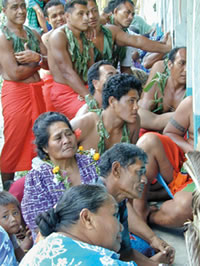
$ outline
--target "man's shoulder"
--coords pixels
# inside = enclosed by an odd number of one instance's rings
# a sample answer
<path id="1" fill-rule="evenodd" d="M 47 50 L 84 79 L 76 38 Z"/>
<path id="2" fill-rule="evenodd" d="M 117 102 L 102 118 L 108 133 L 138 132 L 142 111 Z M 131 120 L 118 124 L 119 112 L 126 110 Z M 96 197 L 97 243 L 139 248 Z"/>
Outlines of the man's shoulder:
<path id="1" fill-rule="evenodd" d="M 62 26 L 54 30 L 48 35 L 49 39 L 49 40 L 53 40 L 53 39 L 57 40 L 58 38 L 62 38 L 61 37 L 66 39 L 67 41 L 67 37 L 65 33 L 65 25 Z"/>

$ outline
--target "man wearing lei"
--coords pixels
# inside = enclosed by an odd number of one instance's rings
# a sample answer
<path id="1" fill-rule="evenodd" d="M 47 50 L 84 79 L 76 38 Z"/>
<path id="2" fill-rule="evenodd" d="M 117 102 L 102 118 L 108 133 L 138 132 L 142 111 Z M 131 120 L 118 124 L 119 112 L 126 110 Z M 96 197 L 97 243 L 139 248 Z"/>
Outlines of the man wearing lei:
<path id="1" fill-rule="evenodd" d="M 93 43 L 87 40 L 84 33 L 88 28 L 88 17 L 87 2 L 80 0 L 73 0 L 66 3 L 65 8 L 65 13 L 67 24 L 53 31 L 49 38 L 48 53 L 48 59 L 49 67 L 54 79 L 53 89 L 51 91 L 51 99 L 56 110 L 66 115 L 70 119 L 72 119 L 81 106 L 86 103 L 83 100 L 84 96 L 88 94 L 88 90 L 85 86 L 87 79 L 87 71 L 89 67 L 93 62 Z"/>
<path id="2" fill-rule="evenodd" d="M 6 25 L 1 25 L 0 38 L 0 70 L 4 80 L 1 97 L 2 103 L 4 122 L 4 139 L 5 141 L 1 155 L 1 174 L 3 182 L 13 179 L 15 171 L 22 171 L 31 169 L 31 162 L 35 154 L 33 143 L 32 127 L 35 120 L 39 114 L 45 111 L 45 107 L 41 87 L 43 84 L 37 71 L 42 67 L 47 69 L 47 64 L 45 56 L 46 50 L 40 38 L 39 34 L 24 25 L 27 13 L 25 0 L 3 0 L 2 3 L 4 13 L 7 18 Z"/>
<path id="3" fill-rule="evenodd" d="M 115 7 L 113 11 L 114 15 L 114 25 L 109 24 L 101 25 L 98 7 L 95 0 L 89 0 L 87 5 L 89 13 L 89 27 L 95 30 L 94 38 L 92 39 L 94 46 L 94 54 L 95 62 L 104 59 L 108 60 L 113 63 L 114 66 L 117 67 L 118 61 L 124 59 L 126 52 L 125 50 L 124 56 L 119 58 L 119 53 L 113 49 L 115 44 L 119 46 L 129 46 L 139 48 L 151 52 L 161 52 L 166 53 L 171 50 L 171 38 L 167 35 L 166 39 L 166 43 L 152 41 L 145 37 L 140 35 L 131 35 L 123 31 L 124 28 L 128 28 L 132 20 L 134 13 L 134 5 L 131 0 L 121 1 L 123 0 L 114 1 Z"/>
<path id="4" fill-rule="evenodd" d="M 116 143 L 123 142 L 129 142 L 134 144 L 137 142 L 140 126 L 140 119 L 137 113 L 138 109 L 138 102 L 140 94 L 142 90 L 141 84 L 134 76 L 124 73 L 122 74 L 117 74 L 109 78 L 106 84 L 104 85 L 102 95 L 102 104 L 103 110 L 100 115 L 96 112 L 90 112 L 80 117 L 74 118 L 71 122 L 74 129 L 80 128 L 82 132 L 78 143 L 86 149 L 93 148 L 101 154 Z"/>

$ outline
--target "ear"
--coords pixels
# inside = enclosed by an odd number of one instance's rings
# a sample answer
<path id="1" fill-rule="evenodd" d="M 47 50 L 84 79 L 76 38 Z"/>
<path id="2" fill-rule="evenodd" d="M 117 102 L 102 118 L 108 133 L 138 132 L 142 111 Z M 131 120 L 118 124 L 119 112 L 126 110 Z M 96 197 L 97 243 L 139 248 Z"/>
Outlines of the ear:
<path id="1" fill-rule="evenodd" d="M 98 80 L 93 79 L 92 82 L 92 83 L 95 88 L 95 91 L 98 87 Z"/>
<path id="2" fill-rule="evenodd" d="M 2 8 L 3 13 L 5 14 L 6 9 L 4 8 Z"/>
<path id="3" fill-rule="evenodd" d="M 66 12 L 65 11 L 65 16 L 66 20 L 69 19 L 70 15 L 70 13 Z"/>
<path id="4" fill-rule="evenodd" d="M 168 62 L 168 67 L 170 71 L 173 65 L 172 61 L 170 59 Z"/>
<path id="5" fill-rule="evenodd" d="M 113 11 L 114 16 L 116 13 L 117 15 L 118 10 L 116 7 Z"/>
<path id="6" fill-rule="evenodd" d="M 44 147 L 41 149 L 46 153 L 48 154 L 48 149 Z"/>
<path id="7" fill-rule="evenodd" d="M 112 163 L 112 171 L 111 169 L 113 177 L 117 180 L 120 178 L 121 166 L 119 162 L 117 161 L 116 161 Z"/>
<path id="8" fill-rule="evenodd" d="M 88 209 L 84 208 L 85 209 L 82 209 L 79 215 L 81 224 L 86 228 L 86 229 L 91 230 L 94 228 L 94 224 L 93 215 Z"/>
<path id="9" fill-rule="evenodd" d="M 109 104 L 109 106 L 113 107 L 116 101 L 116 98 L 114 96 L 110 96 L 108 100 Z"/>

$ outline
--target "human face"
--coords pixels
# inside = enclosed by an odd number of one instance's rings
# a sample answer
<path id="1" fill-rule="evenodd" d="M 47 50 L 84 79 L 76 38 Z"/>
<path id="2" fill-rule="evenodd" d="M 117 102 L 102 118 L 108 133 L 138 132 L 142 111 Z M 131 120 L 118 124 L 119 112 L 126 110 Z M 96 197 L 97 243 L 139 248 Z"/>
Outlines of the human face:
<path id="1" fill-rule="evenodd" d="M 118 72 L 117 71 L 113 66 L 109 65 L 101 65 L 99 68 L 99 80 L 94 80 L 95 94 L 95 98 L 98 102 L 100 107 L 101 105 L 102 107 L 102 92 L 103 86 L 109 77 L 114 75 Z"/>
<path id="2" fill-rule="evenodd" d="M 141 160 L 137 159 L 135 163 L 125 168 L 121 167 L 120 168 L 120 176 L 117 182 L 118 182 L 116 188 L 117 188 L 116 195 L 116 200 L 119 202 L 127 198 L 130 199 L 140 198 L 147 180 L 145 176 L 146 171 L 145 164 Z"/>
<path id="3" fill-rule="evenodd" d="M 49 134 L 48 145 L 44 150 L 49 155 L 50 159 L 54 162 L 58 162 L 58 161 L 67 159 L 72 158 L 75 154 L 77 149 L 77 145 L 75 136 L 73 132 L 71 130 L 66 123 L 60 121 L 56 122 L 55 122 L 49 126 L 48 131 Z"/>
<path id="4" fill-rule="evenodd" d="M 66 20 L 64 10 L 64 6 L 62 5 L 58 5 L 56 6 L 52 6 L 47 9 L 48 17 L 48 21 L 51 25 L 53 29 L 55 29 L 59 27 L 60 26 L 64 25 L 66 22 Z"/>
<path id="5" fill-rule="evenodd" d="M 12 203 L 8 203 L 10 204 L 0 206 L 0 224 L 5 230 L 9 235 L 14 234 L 15 234 L 20 230 L 21 220 L 21 215 L 20 211 L 16 205 Z"/>
<path id="6" fill-rule="evenodd" d="M 180 48 L 182 49 L 179 49 L 176 55 L 174 62 L 169 61 L 169 67 L 172 79 L 179 84 L 186 85 L 186 49 L 184 48 Z"/>
<path id="7" fill-rule="evenodd" d="M 95 245 L 101 246 L 110 250 L 115 250 L 113 251 L 118 252 L 120 248 L 121 244 L 121 232 L 123 231 L 123 227 L 118 220 L 118 205 L 114 199 L 110 194 L 109 197 L 105 204 L 98 209 L 97 213 L 93 214 L 94 219 L 95 223 Z"/>
<path id="8" fill-rule="evenodd" d="M 89 19 L 89 27 L 94 28 L 96 28 L 99 24 L 100 19 L 98 7 L 94 2 L 93 0 L 89 0 L 87 6 L 89 13 L 88 17 Z"/>
<path id="9" fill-rule="evenodd" d="M 138 118 L 138 113 L 137 115 L 138 109 L 138 103 L 139 97 L 138 93 L 135 89 L 131 89 L 126 95 L 122 96 L 120 100 L 118 101 L 116 98 L 114 101 L 114 109 L 117 117 L 126 122 L 130 123 L 134 123 L 136 122 Z"/>
<path id="10" fill-rule="evenodd" d="M 86 31 L 88 28 L 88 11 L 87 6 L 78 4 L 75 4 L 73 9 L 68 13 L 69 12 L 64 13 L 66 14 L 66 18 L 67 24 L 71 26 L 74 30 L 82 31 Z"/>
<path id="11" fill-rule="evenodd" d="M 25 23 L 26 17 L 26 5 L 24 0 L 8 0 L 6 8 L 3 8 L 3 10 L 9 22 L 16 25 L 23 25 Z"/>
<path id="12" fill-rule="evenodd" d="M 130 3 L 128 2 L 124 2 L 126 3 L 122 3 L 119 7 L 114 10 L 114 20 L 116 25 L 121 27 L 122 28 L 128 28 L 132 21 L 134 16 L 134 6 Z"/>

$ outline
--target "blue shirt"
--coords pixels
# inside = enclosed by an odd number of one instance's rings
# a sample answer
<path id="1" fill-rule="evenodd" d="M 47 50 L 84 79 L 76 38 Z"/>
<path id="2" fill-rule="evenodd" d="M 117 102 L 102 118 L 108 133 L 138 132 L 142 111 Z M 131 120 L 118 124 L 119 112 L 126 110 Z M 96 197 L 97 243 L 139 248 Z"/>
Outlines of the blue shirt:
<path id="1" fill-rule="evenodd" d="M 21 262 L 20 266 L 40 266 L 59 265 L 71 265 L 73 266 L 78 265 L 85 266 L 96 265 L 94 266 L 103 265 L 132 265 L 136 266 L 135 262 L 124 262 L 119 260 L 119 255 L 113 251 L 97 246 L 88 244 L 80 241 L 74 240 L 61 234 L 57 233 L 52 233 L 52 234 L 34 246 L 25 256 Z"/>
<path id="2" fill-rule="evenodd" d="M 7 266 L 11 265 L 14 266 L 18 265 L 14 252 L 14 248 L 12 243 L 6 231 L 0 226 L 0 265 L 3 266 Z"/>

